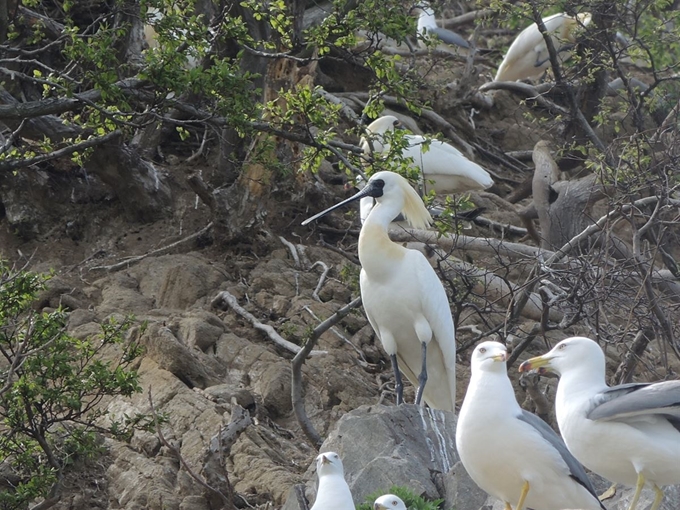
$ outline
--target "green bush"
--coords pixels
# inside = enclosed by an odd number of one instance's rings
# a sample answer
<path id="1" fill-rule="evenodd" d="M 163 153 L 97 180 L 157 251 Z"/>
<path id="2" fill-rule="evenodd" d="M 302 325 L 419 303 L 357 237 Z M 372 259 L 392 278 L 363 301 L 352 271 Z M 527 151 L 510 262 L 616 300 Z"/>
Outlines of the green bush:
<path id="1" fill-rule="evenodd" d="M 69 336 L 66 331 L 67 314 L 61 309 L 43 314 L 31 308 L 37 295 L 44 288 L 49 276 L 13 269 L 0 260 L 0 464 L 13 489 L 0 491 L 0 509 L 26 508 L 28 503 L 45 498 L 58 500 L 64 473 L 78 459 L 95 458 L 101 451 L 98 434 L 112 434 L 118 437 L 129 437 L 133 427 L 141 427 L 145 421 L 138 416 L 114 423 L 102 419 L 106 413 L 101 400 L 111 396 L 129 396 L 141 390 L 137 373 L 130 364 L 140 355 L 140 347 L 134 342 L 126 342 L 124 337 L 132 322 L 132 317 L 119 321 L 111 319 L 103 323 L 99 335 L 82 340 Z"/>

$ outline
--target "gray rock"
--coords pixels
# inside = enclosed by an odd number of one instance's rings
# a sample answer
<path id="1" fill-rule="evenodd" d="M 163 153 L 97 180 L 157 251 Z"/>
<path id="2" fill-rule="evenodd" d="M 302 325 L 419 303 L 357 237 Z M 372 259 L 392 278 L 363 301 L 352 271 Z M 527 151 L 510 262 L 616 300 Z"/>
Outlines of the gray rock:
<path id="1" fill-rule="evenodd" d="M 393 485 L 407 486 L 415 492 L 432 499 L 441 497 L 447 484 L 444 480 L 444 475 L 450 472 L 459 461 L 455 448 L 455 416 L 451 413 L 410 405 L 396 406 L 363 406 L 347 414 L 339 420 L 320 450 L 338 452 L 343 460 L 346 477 L 356 504 L 363 502 L 368 495 L 381 490 L 387 490 Z M 313 501 L 315 497 L 316 478 L 313 464 L 306 473 L 308 500 Z M 284 510 L 299 510 L 297 500 L 294 495 L 285 502 Z M 476 499 L 484 501 L 485 497 L 483 492 Z M 474 486 L 470 486 L 467 492 L 476 490 Z"/>
<path id="2" fill-rule="evenodd" d="M 469 476 L 460 462 L 455 447 L 455 434 L 456 418 L 453 414 L 410 405 L 396 406 L 362 406 L 347 414 L 338 421 L 320 451 L 335 451 L 340 454 L 345 470 L 345 475 L 356 505 L 363 503 L 367 496 L 378 491 L 386 491 L 393 485 L 405 486 L 429 499 L 445 498 L 444 508 L 459 510 L 504 510 L 504 504 L 482 491 Z M 614 495 L 603 502 L 608 510 L 627 510 L 634 492 L 633 488 L 618 487 Z M 680 486 L 665 487 L 665 499 L 659 510 L 677 510 L 680 506 Z M 316 484 L 315 466 L 313 462 L 305 474 L 307 499 L 311 502 L 315 500 Z M 602 494 L 612 485 L 598 475 L 590 475 L 598 494 Z M 653 502 L 654 492 L 647 488 L 642 494 L 638 508 L 644 510 Z M 282 510 L 300 510 L 295 493 L 292 489 Z"/>

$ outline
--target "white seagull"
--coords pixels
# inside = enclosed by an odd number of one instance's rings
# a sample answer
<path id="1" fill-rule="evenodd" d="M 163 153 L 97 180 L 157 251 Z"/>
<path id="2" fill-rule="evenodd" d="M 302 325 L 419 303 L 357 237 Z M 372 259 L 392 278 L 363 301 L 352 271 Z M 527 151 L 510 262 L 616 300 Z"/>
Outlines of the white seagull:
<path id="1" fill-rule="evenodd" d="M 596 341 L 583 337 L 572 337 L 562 341 L 546 354 L 526 361 L 520 367 L 520 372 L 532 369 L 547 370 L 560 374 L 555 406 L 558 425 L 569 450 L 589 469 L 613 482 L 637 487 L 628 510 L 635 510 L 643 485 L 649 484 L 657 494 L 650 510 L 658 510 L 664 497 L 660 486 L 680 483 L 680 380 L 654 383 L 637 383 L 608 387 L 605 381 L 605 356 Z"/>
<path id="2" fill-rule="evenodd" d="M 458 46 L 466 49 L 470 47 L 468 42 L 460 35 L 448 29 L 438 27 L 436 23 L 435 13 L 428 2 L 421 1 L 412 10 L 419 15 L 417 27 L 418 41 L 421 48 L 428 48 L 425 39 L 432 38 L 437 39 L 446 44 L 451 45 Z"/>
<path id="3" fill-rule="evenodd" d="M 505 346 L 497 342 L 487 341 L 478 345 L 473 352 L 471 360 L 471 378 L 459 415 L 456 432 L 456 446 L 462 463 L 473 480 L 486 492 L 504 502 L 506 510 L 516 509 L 557 510 L 569 509 L 601 510 L 605 508 L 600 502 L 583 468 L 569 452 L 560 438 L 548 425 L 535 415 L 521 409 L 517 402 L 506 368 L 507 351 Z"/>
<path id="4" fill-rule="evenodd" d="M 358 251 L 361 266 L 360 283 L 363 305 L 370 323 L 390 358 L 395 374 L 398 405 L 403 402 L 403 387 L 399 369 L 417 388 L 416 405 L 423 399 L 431 408 L 455 411 L 455 369 L 456 355 L 455 332 L 447 295 L 441 282 L 425 256 L 419 251 L 408 249 L 389 240 L 388 225 L 401 212 L 414 228 L 425 228 L 431 223 L 431 217 L 419 195 L 401 175 L 383 170 L 373 175 L 362 190 L 352 197 L 304 221 L 304 225 L 346 204 L 364 197 L 375 198 L 377 205 L 371 210 L 360 231 Z"/>
<path id="5" fill-rule="evenodd" d="M 513 81 L 538 78 L 551 66 L 548 50 L 544 39 L 536 23 L 532 23 L 521 32 L 512 43 L 498 69 L 495 81 Z M 547 31 L 551 37 L 561 63 L 565 61 L 571 57 L 571 50 L 575 42 L 576 29 L 581 26 L 587 26 L 591 20 L 591 13 L 580 13 L 575 18 L 563 13 L 559 13 L 542 19 Z"/>
<path id="6" fill-rule="evenodd" d="M 338 454 L 334 452 L 326 452 L 317 456 L 316 465 L 317 474 L 319 481 L 316 498 L 311 510 L 355 510 L 353 499 L 347 483 L 344 477 L 344 472 L 342 462 Z"/>
<path id="7" fill-rule="evenodd" d="M 387 494 L 380 497 L 375 500 L 373 507 L 374 510 L 407 510 L 405 504 L 402 499 L 395 495 L 391 494 Z"/>

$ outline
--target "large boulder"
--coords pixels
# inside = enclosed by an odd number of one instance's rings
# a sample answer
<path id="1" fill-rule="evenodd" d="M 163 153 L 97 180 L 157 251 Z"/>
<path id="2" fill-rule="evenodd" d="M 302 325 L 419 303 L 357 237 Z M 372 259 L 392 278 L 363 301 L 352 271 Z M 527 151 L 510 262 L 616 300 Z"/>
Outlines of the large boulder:
<path id="1" fill-rule="evenodd" d="M 345 475 L 356 505 L 363 503 L 368 495 L 381 491 L 386 493 L 392 485 L 406 486 L 414 492 L 430 499 L 444 498 L 444 509 L 467 510 L 503 510 L 505 504 L 489 496 L 472 481 L 459 460 L 455 445 L 456 417 L 451 413 L 411 405 L 391 406 L 361 406 L 339 420 L 322 446 L 321 451 L 335 451 L 341 455 L 345 471 Z M 634 488 L 618 487 L 615 492 L 610 492 L 603 503 L 610 510 L 627 510 L 634 492 Z M 659 510 L 677 510 L 680 506 L 680 486 L 665 487 L 665 499 Z M 314 462 L 305 473 L 307 499 L 311 502 L 315 500 L 317 483 Z M 598 494 L 604 494 L 612 485 L 599 476 L 590 475 Z M 637 508 L 647 509 L 655 497 L 652 489 L 644 489 Z M 300 510 L 295 492 L 291 489 L 283 510 Z"/>

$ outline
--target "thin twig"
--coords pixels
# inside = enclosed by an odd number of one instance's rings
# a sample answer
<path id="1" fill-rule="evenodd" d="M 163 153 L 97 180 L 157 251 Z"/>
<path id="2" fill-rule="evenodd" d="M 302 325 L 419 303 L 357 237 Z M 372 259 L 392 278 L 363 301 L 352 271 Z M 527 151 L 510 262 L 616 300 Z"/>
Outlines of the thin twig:
<path id="1" fill-rule="evenodd" d="M 354 308 L 358 307 L 361 303 L 361 298 L 358 297 L 340 309 L 331 316 L 316 327 L 303 347 L 292 360 L 292 373 L 291 398 L 296 417 L 305 435 L 318 450 L 322 443 L 322 438 L 315 429 L 308 417 L 305 409 L 302 391 L 302 366 L 307 356 L 313 353 L 312 349 L 320 336 L 338 322 Z"/>
<path id="2" fill-rule="evenodd" d="M 150 256 L 158 255 L 179 245 L 199 237 L 209 231 L 213 227 L 213 222 L 209 222 L 203 229 L 175 242 L 142 255 L 128 258 L 115 264 L 108 266 L 96 266 L 89 269 L 90 271 L 99 270 L 103 270 L 110 272 L 129 267 L 134 264 Z"/>
<path id="3" fill-rule="evenodd" d="M 293 353 L 297 354 L 301 352 L 302 348 L 280 336 L 272 326 L 264 324 L 257 320 L 254 316 L 239 305 L 236 297 L 227 291 L 220 291 L 210 304 L 216 308 L 225 309 L 225 304 L 236 312 L 236 313 L 250 322 L 254 328 L 266 333 L 270 340 L 279 346 Z M 318 356 L 327 354 L 327 351 L 310 351 L 309 356 Z"/>
<path id="4" fill-rule="evenodd" d="M 157 435 L 162 444 L 174 454 L 190 476 L 198 483 L 202 486 L 218 496 L 229 509 L 234 505 L 225 494 L 208 484 L 201 476 L 194 472 L 191 466 L 186 461 L 179 450 L 166 439 L 161 430 L 159 418 L 154 406 L 150 387 L 148 393 L 148 398 L 152 415 L 155 423 Z"/>
<path id="5" fill-rule="evenodd" d="M 315 289 L 312 294 L 312 297 L 316 300 L 320 302 L 321 300 L 319 296 L 319 293 L 324 284 L 329 271 L 329 267 L 324 262 L 320 261 L 316 261 L 311 268 L 312 269 L 318 265 L 322 267 L 323 271 L 320 277 L 317 285 Z"/>

